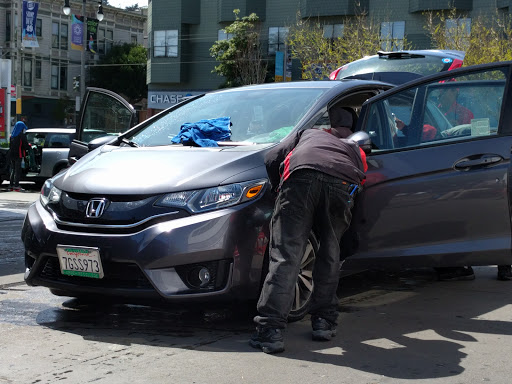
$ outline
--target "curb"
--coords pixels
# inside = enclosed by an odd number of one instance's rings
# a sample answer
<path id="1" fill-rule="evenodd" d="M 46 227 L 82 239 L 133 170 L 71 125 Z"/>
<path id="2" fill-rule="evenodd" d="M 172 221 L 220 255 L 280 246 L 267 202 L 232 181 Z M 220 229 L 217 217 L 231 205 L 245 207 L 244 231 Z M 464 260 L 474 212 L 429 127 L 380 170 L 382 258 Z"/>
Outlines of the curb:
<path id="1" fill-rule="evenodd" d="M 24 273 L 18 273 L 20 274 L 16 274 L 4 276 L 0 276 L 0 289 L 2 288 L 6 288 L 10 286 L 24 284 Z"/>

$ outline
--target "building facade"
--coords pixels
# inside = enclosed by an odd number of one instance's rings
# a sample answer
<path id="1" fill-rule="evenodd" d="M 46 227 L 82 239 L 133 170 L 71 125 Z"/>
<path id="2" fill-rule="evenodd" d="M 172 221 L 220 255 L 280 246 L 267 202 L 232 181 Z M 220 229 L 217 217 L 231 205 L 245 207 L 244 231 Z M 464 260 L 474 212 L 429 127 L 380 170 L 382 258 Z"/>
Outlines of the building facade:
<path id="1" fill-rule="evenodd" d="M 27 121 L 29 127 L 46 127 L 75 125 L 75 108 L 79 91 L 73 82 L 81 74 L 81 51 L 71 49 L 71 15 L 81 15 L 84 2 L 86 6 L 86 17 L 95 19 L 98 8 L 98 1 L 70 1 L 71 14 L 66 16 L 63 12 L 64 0 L 39 0 L 36 28 L 38 48 L 20 48 L 18 33 L 22 0 L 0 0 L 0 45 L 3 59 L 11 59 L 12 67 L 11 83 L 15 85 L 19 83 L 21 91 L 21 117 Z M 146 45 L 146 32 L 147 10 L 129 11 L 103 5 L 104 19 L 98 24 L 96 53 L 86 52 L 85 57 L 86 68 L 97 63 L 115 44 L 132 43 Z M 16 114 L 16 103 L 11 101 L 11 120 Z"/>
<path id="2" fill-rule="evenodd" d="M 240 9 L 239 18 L 254 12 L 259 16 L 263 47 L 268 59 L 272 61 L 276 51 L 282 50 L 288 28 L 296 23 L 297 19 L 314 19 L 323 25 L 325 38 L 343 36 L 343 21 L 348 17 L 354 17 L 359 9 L 364 9 L 373 22 L 380 26 L 381 39 L 389 38 L 396 42 L 405 37 L 414 49 L 431 49 L 430 39 L 425 30 L 425 11 L 448 11 L 455 7 L 470 29 L 471 18 L 480 15 L 495 17 L 497 13 L 507 14 L 512 11 L 512 0 L 172 0 L 148 0 L 148 45 L 149 49 L 147 73 L 148 91 L 148 108 L 159 110 L 173 105 L 183 97 L 218 88 L 224 82 L 223 78 L 211 72 L 216 64 L 208 51 L 215 41 L 227 38 L 222 29 L 235 20 L 234 9 Z M 302 77 L 297 64 L 292 70 L 292 79 L 297 80 Z"/>

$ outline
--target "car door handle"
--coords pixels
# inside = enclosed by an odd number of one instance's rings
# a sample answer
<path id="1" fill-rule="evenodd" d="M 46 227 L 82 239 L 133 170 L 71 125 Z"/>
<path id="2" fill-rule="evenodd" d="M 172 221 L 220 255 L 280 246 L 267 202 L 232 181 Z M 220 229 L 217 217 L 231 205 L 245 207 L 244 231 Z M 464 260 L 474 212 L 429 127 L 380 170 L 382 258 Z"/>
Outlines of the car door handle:
<path id="1" fill-rule="evenodd" d="M 499 155 L 495 154 L 488 154 L 486 155 L 479 155 L 476 157 L 473 156 L 466 158 L 460 160 L 454 164 L 454 168 L 460 170 L 466 170 L 470 168 L 479 167 L 489 166 L 503 161 L 503 157 Z"/>

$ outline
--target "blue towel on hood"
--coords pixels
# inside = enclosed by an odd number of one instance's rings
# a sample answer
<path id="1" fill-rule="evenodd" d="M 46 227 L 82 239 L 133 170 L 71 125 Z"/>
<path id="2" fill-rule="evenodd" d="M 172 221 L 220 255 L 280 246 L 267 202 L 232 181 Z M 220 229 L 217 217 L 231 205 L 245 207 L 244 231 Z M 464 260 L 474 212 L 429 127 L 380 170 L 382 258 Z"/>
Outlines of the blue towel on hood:
<path id="1" fill-rule="evenodd" d="M 185 145 L 194 145 L 204 147 L 214 147 L 218 146 L 217 141 L 225 141 L 229 139 L 231 135 L 230 122 L 230 117 L 219 117 L 221 118 L 209 119 L 204 119 L 194 123 L 186 123 L 181 126 L 180 133 L 171 139 L 173 143 L 181 143 Z"/>
<path id="2" fill-rule="evenodd" d="M 20 121 L 17 121 L 15 125 L 12 132 L 11 133 L 11 137 L 16 137 L 24 131 L 22 130 L 26 130 L 27 128 L 27 127 L 24 122 Z"/>

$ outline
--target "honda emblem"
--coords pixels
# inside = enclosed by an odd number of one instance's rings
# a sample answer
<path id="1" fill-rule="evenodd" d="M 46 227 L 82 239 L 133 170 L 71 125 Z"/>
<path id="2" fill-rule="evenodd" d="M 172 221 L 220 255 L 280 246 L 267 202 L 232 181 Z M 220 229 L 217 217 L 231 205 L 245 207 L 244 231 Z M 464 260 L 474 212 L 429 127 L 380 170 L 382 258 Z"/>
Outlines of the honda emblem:
<path id="1" fill-rule="evenodd" d="M 86 209 L 85 214 L 86 212 L 86 217 L 91 218 L 97 218 L 101 217 L 103 213 L 106 208 L 108 200 L 104 199 L 91 199 L 88 203 Z"/>

